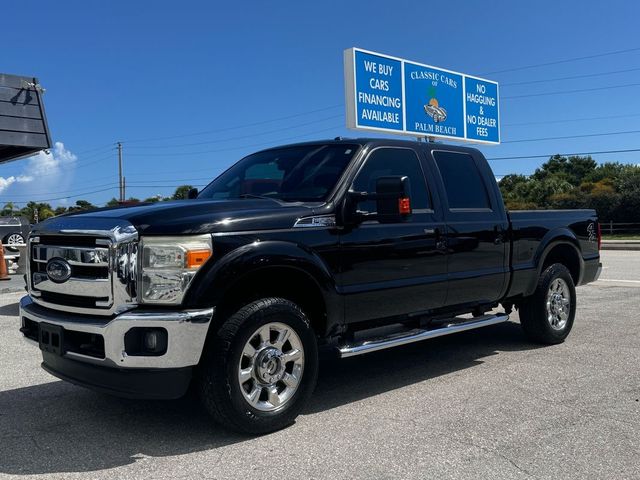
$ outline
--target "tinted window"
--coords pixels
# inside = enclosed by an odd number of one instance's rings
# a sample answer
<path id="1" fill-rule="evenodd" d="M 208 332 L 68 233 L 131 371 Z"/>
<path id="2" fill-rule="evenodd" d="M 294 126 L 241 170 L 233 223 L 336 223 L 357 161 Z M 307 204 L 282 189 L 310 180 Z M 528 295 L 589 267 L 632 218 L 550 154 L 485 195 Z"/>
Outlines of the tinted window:
<path id="1" fill-rule="evenodd" d="M 208 185 L 197 197 L 202 198 L 225 199 L 249 197 L 258 195 L 288 201 L 317 201 L 324 200 L 333 188 L 358 149 L 358 145 L 334 144 L 314 144 L 264 151 L 248 156 L 238 162 Z"/>
<path id="2" fill-rule="evenodd" d="M 434 152 L 434 157 L 441 174 L 446 191 L 450 209 L 463 208 L 491 208 L 487 191 L 481 175 L 472 156 L 468 154 L 441 151 L 439 152 Z"/>
<path id="3" fill-rule="evenodd" d="M 416 153 L 412 150 L 391 148 L 382 148 L 373 151 L 368 158 L 353 183 L 353 190 L 372 193 L 376 192 L 376 182 L 379 177 L 390 176 L 406 176 L 410 179 L 411 195 L 411 204 L 413 209 L 423 209 L 430 208 L 430 202 L 424 176 Z M 358 204 L 359 211 L 376 212 L 376 201 L 369 201 Z"/>

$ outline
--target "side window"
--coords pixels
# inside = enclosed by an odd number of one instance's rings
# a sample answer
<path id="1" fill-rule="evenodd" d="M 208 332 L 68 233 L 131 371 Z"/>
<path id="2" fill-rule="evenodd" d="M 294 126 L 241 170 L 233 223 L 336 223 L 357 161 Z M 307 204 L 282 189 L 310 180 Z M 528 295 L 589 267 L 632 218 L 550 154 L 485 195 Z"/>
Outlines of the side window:
<path id="1" fill-rule="evenodd" d="M 491 207 L 488 193 L 480 172 L 472 156 L 468 154 L 455 152 L 435 151 L 434 157 L 442 178 L 446 192 L 450 209 L 490 209 Z"/>
<path id="2" fill-rule="evenodd" d="M 429 209 L 431 205 L 423 172 L 418 158 L 414 150 L 393 148 L 381 148 L 373 151 L 369 156 L 353 182 L 353 189 L 357 191 L 363 191 L 371 193 L 375 192 L 377 178 L 387 176 L 406 176 L 410 179 L 412 209 Z M 358 204 L 359 210 L 372 213 L 376 211 L 376 201 L 368 201 Z"/>

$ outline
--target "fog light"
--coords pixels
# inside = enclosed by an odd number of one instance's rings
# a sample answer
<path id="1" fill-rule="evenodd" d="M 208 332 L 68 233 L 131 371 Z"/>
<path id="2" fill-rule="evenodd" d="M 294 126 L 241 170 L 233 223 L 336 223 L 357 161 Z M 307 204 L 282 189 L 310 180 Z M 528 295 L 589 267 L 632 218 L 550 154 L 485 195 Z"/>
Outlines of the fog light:
<path id="1" fill-rule="evenodd" d="M 159 341 L 159 331 L 149 331 L 144 334 L 144 346 L 147 351 L 155 352 L 157 348 Z"/>
<path id="2" fill-rule="evenodd" d="M 168 345 L 168 332 L 163 328 L 156 328 L 136 327 L 129 330 L 125 335 L 125 350 L 128 356 L 159 356 L 166 353 Z"/>

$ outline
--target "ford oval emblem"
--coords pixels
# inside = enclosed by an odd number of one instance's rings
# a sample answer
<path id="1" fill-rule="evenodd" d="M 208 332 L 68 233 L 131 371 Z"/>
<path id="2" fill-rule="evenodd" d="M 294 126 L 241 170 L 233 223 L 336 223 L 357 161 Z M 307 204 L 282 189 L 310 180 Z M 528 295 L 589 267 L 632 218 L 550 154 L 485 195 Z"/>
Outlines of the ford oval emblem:
<path id="1" fill-rule="evenodd" d="M 47 262 L 46 271 L 48 278 L 52 281 L 56 283 L 62 283 L 68 280 L 71 276 L 72 272 L 71 267 L 67 261 L 61 258 L 52 258 Z"/>

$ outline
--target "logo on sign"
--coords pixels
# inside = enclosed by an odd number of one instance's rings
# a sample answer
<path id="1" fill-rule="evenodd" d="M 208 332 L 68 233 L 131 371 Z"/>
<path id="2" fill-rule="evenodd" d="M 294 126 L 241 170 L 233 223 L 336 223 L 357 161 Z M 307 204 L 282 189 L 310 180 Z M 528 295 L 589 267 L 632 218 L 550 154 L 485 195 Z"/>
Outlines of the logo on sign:
<path id="1" fill-rule="evenodd" d="M 430 95 L 431 97 L 428 104 L 424 105 L 424 109 L 426 114 L 430 116 L 436 124 L 437 123 L 446 120 L 447 116 L 447 113 L 445 109 L 439 105 L 437 98 L 435 98 L 435 88 L 430 88 Z"/>
<path id="2" fill-rule="evenodd" d="M 56 283 L 62 283 L 68 280 L 71 276 L 72 272 L 71 267 L 67 261 L 61 258 L 53 258 L 48 261 L 46 267 L 46 271 L 48 278 L 52 281 Z"/>

